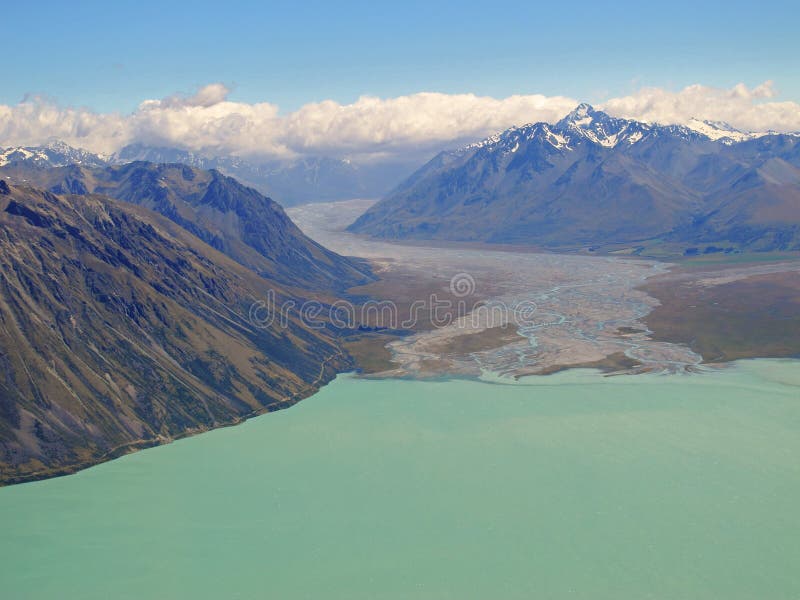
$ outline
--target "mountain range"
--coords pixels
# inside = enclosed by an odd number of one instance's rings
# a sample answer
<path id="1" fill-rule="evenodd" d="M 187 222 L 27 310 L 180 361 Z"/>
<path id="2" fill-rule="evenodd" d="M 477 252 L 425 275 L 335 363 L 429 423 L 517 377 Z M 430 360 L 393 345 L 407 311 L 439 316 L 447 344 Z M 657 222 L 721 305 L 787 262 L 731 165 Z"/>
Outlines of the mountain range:
<path id="1" fill-rule="evenodd" d="M 54 140 L 43 146 L 25 147 L 11 147 L 0 150 L 0 167 L 15 164 L 22 164 L 40 167 L 54 167 L 78 164 L 89 166 L 105 166 L 109 161 L 108 157 L 70 146 L 58 140 Z"/>
<path id="2" fill-rule="evenodd" d="M 108 158 L 55 142 L 42 147 L 7 149 L 0 157 L 0 485 L 70 472 L 135 449 L 161 443 L 288 405 L 309 394 L 352 363 L 338 332 L 324 323 L 313 327 L 291 311 L 284 318 L 256 326 L 249 317 L 253 303 L 273 298 L 276 306 L 312 300 L 324 307 L 346 297 L 350 288 L 375 280 L 367 263 L 333 253 L 305 235 L 274 200 L 222 171 L 255 169 L 231 157 L 208 169 L 210 159 L 170 149 L 132 147 Z M 742 132 L 720 122 L 691 122 L 691 127 L 663 126 L 612 117 L 582 104 L 556 124 L 538 123 L 514 128 L 463 148 L 439 153 L 353 223 L 349 230 L 385 238 L 450 240 L 529 245 L 557 250 L 620 251 L 638 254 L 800 250 L 800 135 Z M 341 164 L 309 159 L 301 165 L 283 166 L 286 187 L 309 171 L 335 173 Z M 342 195 L 353 188 L 317 177 Z"/>
<path id="3" fill-rule="evenodd" d="M 350 231 L 382 238 L 450 240 L 529 245 L 554 249 L 627 250 L 639 253 L 661 249 L 678 252 L 800 249 L 800 135 L 740 132 L 722 123 L 694 121 L 691 127 L 652 124 L 612 117 L 583 103 L 556 124 L 538 123 L 514 128 L 458 150 L 442 152 L 409 177 L 350 226 Z"/>
<path id="4" fill-rule="evenodd" d="M 49 168 L 19 162 L 0 167 L 0 176 L 14 183 L 31 186 L 58 194 L 98 194 L 142 206 L 163 215 L 203 241 L 258 274 L 301 289 L 340 290 L 369 281 L 369 269 L 362 263 L 337 255 L 305 236 L 287 216 L 280 205 L 256 191 L 215 170 L 207 171 L 180 164 L 158 164 L 138 161 L 120 165 L 92 167 L 79 164 Z"/>
<path id="5" fill-rule="evenodd" d="M 100 155 L 72 147 L 60 141 L 53 141 L 45 145 L 30 147 L 11 147 L 0 150 L 0 167 L 8 165 L 21 165 L 48 168 L 75 165 L 94 167 L 121 165 L 133 162 L 178 163 L 204 170 L 215 170 L 225 173 L 275 199 L 284 206 L 359 198 L 377 198 L 389 191 L 391 187 L 413 171 L 416 166 L 402 160 L 359 164 L 349 160 L 318 156 L 313 156 L 282 160 L 250 158 L 214 153 L 199 153 L 177 148 L 153 146 L 138 143 L 127 145 L 112 155 Z"/>

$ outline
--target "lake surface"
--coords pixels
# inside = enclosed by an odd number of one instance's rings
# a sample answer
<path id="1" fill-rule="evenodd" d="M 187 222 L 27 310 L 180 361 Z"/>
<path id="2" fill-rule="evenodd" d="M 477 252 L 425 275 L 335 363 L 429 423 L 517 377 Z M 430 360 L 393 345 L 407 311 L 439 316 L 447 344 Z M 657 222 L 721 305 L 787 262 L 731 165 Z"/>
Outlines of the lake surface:
<path id="1" fill-rule="evenodd" d="M 345 375 L 294 408 L 158 448 L 151 449 L 63 478 L 0 489 L 0 597 L 11 600 L 36 599 L 404 598 L 703 599 L 798 599 L 800 589 L 800 361 L 745 361 L 723 371 L 701 374 L 604 377 L 593 371 L 570 371 L 513 385 L 473 381 L 364 380 Z"/>

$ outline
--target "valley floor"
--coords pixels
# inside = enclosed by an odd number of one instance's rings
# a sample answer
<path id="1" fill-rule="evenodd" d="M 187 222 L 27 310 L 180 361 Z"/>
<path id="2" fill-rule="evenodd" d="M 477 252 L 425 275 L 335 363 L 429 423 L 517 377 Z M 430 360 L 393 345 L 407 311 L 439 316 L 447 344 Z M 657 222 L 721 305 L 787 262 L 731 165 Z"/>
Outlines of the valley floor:
<path id="1" fill-rule="evenodd" d="M 750 260 L 667 263 L 655 260 L 604 256 L 562 255 L 488 246 L 443 244 L 436 245 L 388 243 L 346 233 L 343 228 L 372 203 L 366 199 L 301 206 L 289 210 L 291 217 L 313 238 L 341 253 L 371 260 L 382 280 L 350 292 L 389 303 L 395 310 L 396 323 L 370 322 L 375 330 L 351 338 L 346 345 L 366 373 L 401 376 L 469 375 L 490 379 L 552 373 L 570 367 L 593 367 L 612 372 L 680 371 L 741 358 L 794 356 L 800 352 L 800 261 L 761 255 Z M 436 303 L 447 305 L 437 314 Z M 453 288 L 460 283 L 467 287 L 462 290 Z"/>
<path id="2" fill-rule="evenodd" d="M 642 289 L 659 300 L 660 304 L 645 320 L 654 338 L 675 343 L 685 344 L 701 355 L 706 362 L 724 362 L 747 358 L 771 357 L 775 358 L 800 356 L 800 261 L 794 260 L 758 265 L 724 264 L 680 265 L 667 274 L 648 280 Z"/>

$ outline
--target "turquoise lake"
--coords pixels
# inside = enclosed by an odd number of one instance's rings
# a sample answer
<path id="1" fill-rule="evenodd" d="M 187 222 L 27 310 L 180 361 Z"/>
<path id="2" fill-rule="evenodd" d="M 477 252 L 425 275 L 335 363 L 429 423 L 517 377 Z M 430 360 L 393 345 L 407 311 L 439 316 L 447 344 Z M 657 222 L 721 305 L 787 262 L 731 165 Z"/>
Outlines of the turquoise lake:
<path id="1" fill-rule="evenodd" d="M 68 477 L 0 489 L 0 599 L 231 599 L 235 598 L 392 599 L 666 599 L 775 600 L 800 598 L 800 360 L 745 361 L 717 372 L 694 375 L 651 375 L 604 377 L 594 371 L 571 371 L 510 385 L 468 381 L 365 380 L 345 375 L 293 408 L 165 446 L 140 452 Z"/>

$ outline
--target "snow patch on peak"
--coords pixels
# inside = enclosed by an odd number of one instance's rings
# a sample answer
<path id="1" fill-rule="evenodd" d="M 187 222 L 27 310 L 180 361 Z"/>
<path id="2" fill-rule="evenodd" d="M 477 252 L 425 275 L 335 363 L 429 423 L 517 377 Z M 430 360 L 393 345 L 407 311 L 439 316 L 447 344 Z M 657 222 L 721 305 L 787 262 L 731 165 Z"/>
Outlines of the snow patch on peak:
<path id="1" fill-rule="evenodd" d="M 564 149 L 570 149 L 568 139 L 564 136 L 558 133 L 548 130 L 547 141 L 554 147 L 559 150 Z"/>
<path id="2" fill-rule="evenodd" d="M 567 118 L 571 120 L 582 120 L 589 116 L 596 111 L 594 109 L 590 104 L 586 103 L 581 103 L 574 109 L 570 112 Z"/>
<path id="3" fill-rule="evenodd" d="M 568 127 L 583 128 L 587 127 L 594 121 L 594 117 L 596 113 L 592 106 L 586 103 L 581 103 L 574 109 L 567 114 L 557 125 L 562 128 Z"/>
<path id="4" fill-rule="evenodd" d="M 641 140 L 644 134 L 640 131 L 636 131 L 627 137 L 627 139 L 628 143 L 632 145 Z"/>
<path id="5" fill-rule="evenodd" d="M 477 142 L 472 143 L 465 146 L 460 149 L 461 152 L 482 148 L 495 145 L 499 143 L 501 139 L 502 133 L 497 133 Z M 509 132 L 514 129 L 513 127 Z"/>
<path id="6" fill-rule="evenodd" d="M 630 136 L 625 134 L 627 130 L 631 129 L 635 122 L 612 117 L 601 111 L 595 110 L 590 104 L 582 103 L 556 124 L 554 128 L 568 135 L 571 134 L 607 148 L 612 148 L 624 140 L 630 140 Z M 641 134 L 635 140 L 641 139 Z"/>
<path id="7" fill-rule="evenodd" d="M 726 122 L 720 121 L 701 120 L 693 117 L 686 125 L 689 129 L 705 136 L 714 141 L 720 141 L 729 145 L 735 143 L 767 135 L 767 133 L 746 132 L 735 128 Z"/>

